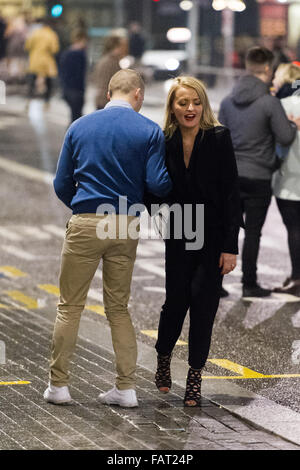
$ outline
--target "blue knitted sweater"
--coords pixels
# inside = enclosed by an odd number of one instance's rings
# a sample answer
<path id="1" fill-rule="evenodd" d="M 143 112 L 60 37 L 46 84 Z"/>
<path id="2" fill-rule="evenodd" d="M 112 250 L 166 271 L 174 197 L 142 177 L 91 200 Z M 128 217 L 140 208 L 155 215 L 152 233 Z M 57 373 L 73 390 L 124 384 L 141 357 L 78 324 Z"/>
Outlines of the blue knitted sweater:
<path id="1" fill-rule="evenodd" d="M 163 133 L 157 124 L 133 110 L 129 103 L 115 100 L 108 103 L 105 109 L 92 113 L 79 119 L 73 123 L 67 131 L 58 162 L 56 175 L 54 181 L 54 188 L 57 195 L 75 214 L 82 213 L 101 213 L 98 206 L 106 204 L 113 206 L 115 213 L 125 213 L 132 204 L 143 203 L 144 190 L 162 197 L 170 192 L 172 185 L 164 163 L 165 146 Z M 127 197 L 127 209 L 119 209 L 119 197 Z"/>

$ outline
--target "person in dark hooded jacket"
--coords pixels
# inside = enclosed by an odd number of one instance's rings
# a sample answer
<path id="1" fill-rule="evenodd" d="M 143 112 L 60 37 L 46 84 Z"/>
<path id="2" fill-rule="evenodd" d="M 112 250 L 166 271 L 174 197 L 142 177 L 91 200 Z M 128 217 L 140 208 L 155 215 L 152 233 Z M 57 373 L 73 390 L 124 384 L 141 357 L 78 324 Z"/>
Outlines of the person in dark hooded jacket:
<path id="1" fill-rule="evenodd" d="M 240 78 L 230 95 L 222 101 L 219 113 L 219 121 L 230 130 L 238 168 L 242 208 L 245 215 L 245 236 L 242 253 L 242 269 L 243 297 L 264 297 L 271 294 L 271 290 L 262 288 L 257 282 L 257 261 L 259 250 L 261 232 L 271 200 L 272 193 L 271 186 L 272 173 L 277 169 L 277 161 L 275 151 L 276 142 L 284 146 L 291 145 L 296 135 L 297 125 L 288 119 L 279 99 L 271 95 L 269 90 L 273 73 L 272 65 L 274 57 L 271 51 L 263 47 L 252 47 L 246 55 L 246 75 Z"/>
<path id="2" fill-rule="evenodd" d="M 6 45 L 6 40 L 5 36 L 6 26 L 7 26 L 5 21 L 1 14 L 1 10 L 0 13 L 0 61 L 5 57 Z"/>

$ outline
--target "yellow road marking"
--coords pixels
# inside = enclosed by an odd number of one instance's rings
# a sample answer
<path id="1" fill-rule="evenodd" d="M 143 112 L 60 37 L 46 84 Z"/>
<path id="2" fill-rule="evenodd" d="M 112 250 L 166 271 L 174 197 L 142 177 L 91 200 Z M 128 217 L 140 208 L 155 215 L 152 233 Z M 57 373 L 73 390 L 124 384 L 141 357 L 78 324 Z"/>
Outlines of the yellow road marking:
<path id="1" fill-rule="evenodd" d="M 0 308 L 6 309 L 10 307 L 8 305 L 0 304 Z"/>
<path id="2" fill-rule="evenodd" d="M 60 291 L 58 287 L 54 285 L 50 284 L 41 284 L 37 286 L 42 290 L 46 291 L 48 293 L 56 296 L 59 297 L 60 293 Z M 106 316 L 104 312 L 104 307 L 100 305 L 92 305 L 90 306 L 86 306 L 85 309 L 96 313 L 106 317 Z"/>
<path id="3" fill-rule="evenodd" d="M 0 382 L 0 386 L 3 385 L 22 385 L 29 384 L 32 382 L 26 381 L 13 381 L 9 382 Z"/>
<path id="4" fill-rule="evenodd" d="M 106 316 L 104 312 L 104 307 L 100 305 L 92 305 L 90 306 L 86 306 L 85 309 L 91 311 L 92 311 L 105 317 L 106 317 Z"/>
<path id="5" fill-rule="evenodd" d="M 262 378 L 265 376 L 264 375 L 254 371 L 241 365 L 235 363 L 226 359 L 209 359 L 209 363 L 210 362 L 219 366 L 232 372 L 234 372 L 244 378 Z"/>
<path id="6" fill-rule="evenodd" d="M 157 339 L 158 331 L 156 330 L 141 330 L 141 333 L 155 339 Z M 178 340 L 176 344 L 180 346 L 187 345 L 188 343 L 181 340 Z"/>
<path id="7" fill-rule="evenodd" d="M 28 276 L 28 274 L 23 272 L 20 270 L 12 266 L 0 266 L 0 272 L 4 273 L 11 277 L 24 277 Z"/>
<path id="8" fill-rule="evenodd" d="M 243 366 L 233 362 L 226 359 L 208 359 L 208 361 L 230 371 L 237 373 L 239 375 L 233 376 L 203 376 L 204 379 L 222 379 L 226 380 L 227 379 L 231 380 L 240 379 L 262 379 L 273 378 L 271 379 L 278 378 L 295 378 L 300 377 L 300 374 L 277 374 L 267 375 L 259 373 Z"/>
<path id="9" fill-rule="evenodd" d="M 214 379 L 233 380 L 240 379 L 244 380 L 256 378 L 254 379 L 266 379 L 271 378 L 269 379 L 282 378 L 300 378 L 300 374 L 279 374 L 277 375 L 262 375 L 258 377 L 254 377 L 236 376 L 202 376 L 203 379 Z"/>
<path id="10" fill-rule="evenodd" d="M 227 380 L 238 380 L 259 379 L 283 379 L 300 378 L 300 374 L 279 374 L 275 375 L 263 375 L 260 377 L 246 377 L 238 375 L 202 375 L 202 379 L 206 379 Z"/>
<path id="11" fill-rule="evenodd" d="M 31 297 L 25 295 L 21 292 L 16 290 L 14 291 L 6 291 L 5 293 L 14 300 L 20 302 L 25 305 L 28 309 L 36 309 L 38 308 L 38 304 L 37 300 Z"/>
<path id="12" fill-rule="evenodd" d="M 42 290 L 46 291 L 46 292 L 56 296 L 58 296 L 60 295 L 60 291 L 58 287 L 54 285 L 50 284 L 39 284 L 38 287 Z"/>
<path id="13" fill-rule="evenodd" d="M 277 374 L 275 375 L 263 375 L 262 379 L 263 378 L 291 378 L 300 377 L 300 374 Z"/>
<path id="14" fill-rule="evenodd" d="M 248 379 L 251 377 L 237 376 L 202 376 L 203 379 L 222 379 L 226 380 L 227 379 L 231 380 L 240 379 Z M 262 378 L 264 377 L 260 377 L 258 378 Z"/>
<path id="15" fill-rule="evenodd" d="M 60 291 L 58 287 L 54 285 L 50 284 L 41 284 L 37 286 L 42 290 L 46 291 L 48 293 L 56 296 L 59 297 L 60 293 Z M 92 305 L 90 306 L 86 306 L 85 309 L 96 313 L 106 317 L 105 313 L 104 312 L 104 307 L 100 305 Z"/>

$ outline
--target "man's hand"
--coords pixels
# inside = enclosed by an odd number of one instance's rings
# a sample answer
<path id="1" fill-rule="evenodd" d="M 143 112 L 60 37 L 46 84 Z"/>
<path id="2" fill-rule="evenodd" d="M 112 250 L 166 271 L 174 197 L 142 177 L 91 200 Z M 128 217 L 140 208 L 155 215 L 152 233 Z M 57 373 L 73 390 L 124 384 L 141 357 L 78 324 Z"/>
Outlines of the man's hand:
<path id="1" fill-rule="evenodd" d="M 219 267 L 222 268 L 221 274 L 224 275 L 229 273 L 235 269 L 237 260 L 237 256 L 233 254 L 225 253 L 221 253 L 220 259 L 219 262 Z"/>

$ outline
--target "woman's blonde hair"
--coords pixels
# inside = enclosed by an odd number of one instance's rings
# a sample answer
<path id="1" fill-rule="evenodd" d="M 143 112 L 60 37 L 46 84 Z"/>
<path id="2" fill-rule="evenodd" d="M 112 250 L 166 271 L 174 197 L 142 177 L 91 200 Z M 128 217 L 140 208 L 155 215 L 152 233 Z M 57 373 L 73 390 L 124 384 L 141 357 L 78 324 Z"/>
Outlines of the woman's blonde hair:
<path id="1" fill-rule="evenodd" d="M 200 129 L 206 130 L 216 126 L 220 125 L 211 108 L 206 91 L 205 86 L 203 82 L 193 77 L 189 76 L 182 76 L 174 79 L 173 83 L 170 89 L 168 94 L 166 106 L 164 123 L 163 128 L 166 138 L 171 138 L 178 126 L 178 123 L 174 114 L 172 110 L 173 103 L 175 98 L 176 91 L 181 87 L 186 87 L 194 89 L 198 95 L 200 100 L 203 107 L 203 112 L 200 121 Z"/>
<path id="2" fill-rule="evenodd" d="M 300 79 L 300 67 L 292 63 L 282 63 L 277 67 L 276 72 L 281 72 L 281 77 L 283 84 L 287 83 L 291 84 L 296 81 Z"/>
<path id="3" fill-rule="evenodd" d="M 102 50 L 103 55 L 111 53 L 112 51 L 118 47 L 124 42 L 126 41 L 126 39 L 120 36 L 114 35 L 112 36 L 107 36 L 104 41 L 103 48 L 103 52 Z"/>

